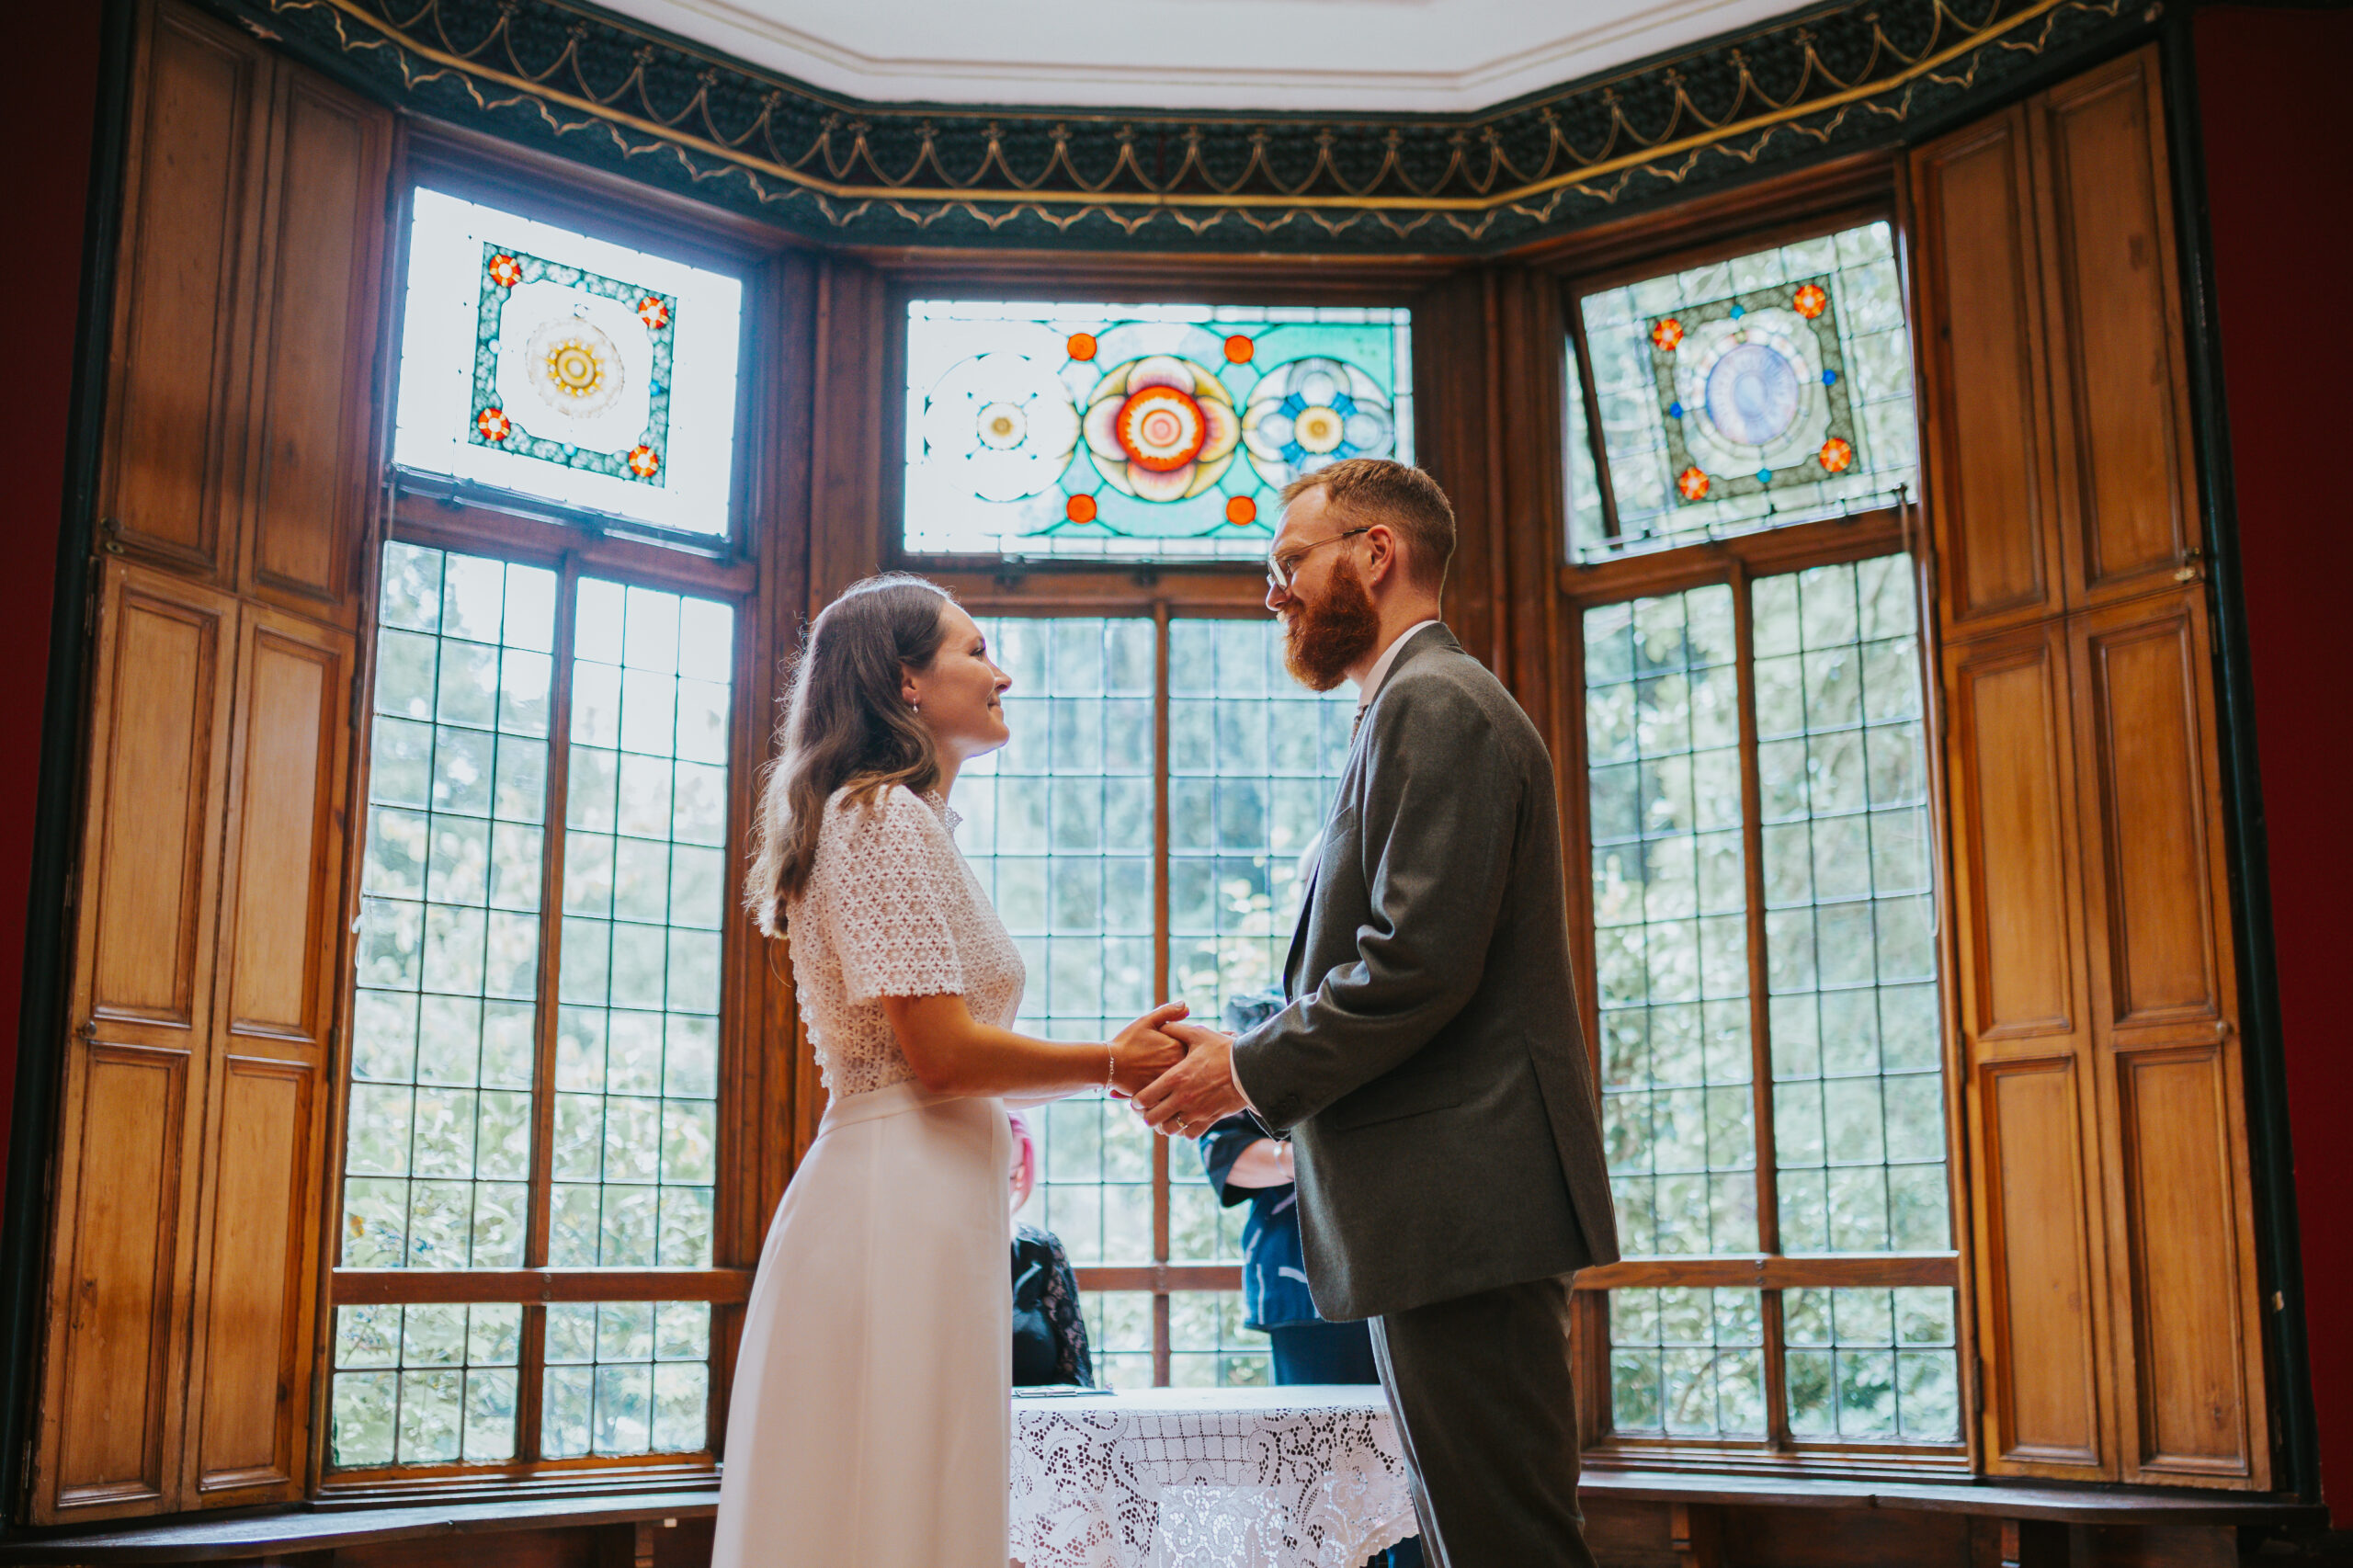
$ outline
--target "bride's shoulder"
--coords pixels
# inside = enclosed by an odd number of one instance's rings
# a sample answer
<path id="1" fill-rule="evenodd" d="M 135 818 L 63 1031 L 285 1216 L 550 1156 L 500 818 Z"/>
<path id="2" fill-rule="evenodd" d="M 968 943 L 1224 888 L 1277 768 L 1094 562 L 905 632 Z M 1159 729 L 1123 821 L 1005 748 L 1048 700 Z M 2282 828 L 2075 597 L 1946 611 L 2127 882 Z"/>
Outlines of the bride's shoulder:
<path id="1" fill-rule="evenodd" d="M 861 790 L 848 785 L 835 790 L 828 800 L 820 837 L 863 846 L 926 839 L 938 824 L 938 813 L 923 797 L 901 784 L 876 790 Z"/>

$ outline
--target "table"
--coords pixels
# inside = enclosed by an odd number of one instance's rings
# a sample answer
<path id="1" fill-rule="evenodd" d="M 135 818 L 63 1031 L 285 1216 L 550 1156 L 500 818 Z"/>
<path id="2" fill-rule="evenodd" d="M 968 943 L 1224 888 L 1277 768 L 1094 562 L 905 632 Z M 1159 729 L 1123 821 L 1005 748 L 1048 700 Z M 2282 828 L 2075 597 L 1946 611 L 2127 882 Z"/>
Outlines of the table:
<path id="1" fill-rule="evenodd" d="M 1277 1388 L 1160 1389 L 1046 1398 L 1016 1396 L 1011 1477 L 1011 1556 L 1023 1568 L 1350 1568 L 1416 1532 L 1405 1463 L 1380 1387 L 1295 1385 Z"/>

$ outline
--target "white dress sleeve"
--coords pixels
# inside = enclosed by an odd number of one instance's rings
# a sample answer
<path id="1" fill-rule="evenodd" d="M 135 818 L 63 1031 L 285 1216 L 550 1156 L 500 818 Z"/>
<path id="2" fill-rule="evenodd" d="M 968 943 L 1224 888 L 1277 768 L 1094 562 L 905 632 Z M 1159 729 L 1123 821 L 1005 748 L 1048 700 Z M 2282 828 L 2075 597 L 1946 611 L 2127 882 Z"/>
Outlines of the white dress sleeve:
<path id="1" fill-rule="evenodd" d="M 904 787 L 892 787 L 868 807 L 844 803 L 834 806 L 855 818 L 828 897 L 829 945 L 838 959 L 847 999 L 853 1006 L 869 1004 L 881 997 L 962 994 L 968 989 L 964 967 L 950 917 L 960 891 L 949 880 L 955 852 L 934 809 Z"/>

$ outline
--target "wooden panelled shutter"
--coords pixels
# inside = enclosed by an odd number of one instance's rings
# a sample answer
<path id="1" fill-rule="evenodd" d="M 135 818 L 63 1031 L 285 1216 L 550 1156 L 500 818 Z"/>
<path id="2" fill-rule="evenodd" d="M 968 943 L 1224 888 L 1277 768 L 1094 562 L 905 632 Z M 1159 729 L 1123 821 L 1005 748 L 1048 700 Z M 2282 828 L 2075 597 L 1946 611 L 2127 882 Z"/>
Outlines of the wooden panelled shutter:
<path id="1" fill-rule="evenodd" d="M 1960 1000 L 1964 1036 L 1985 1462 L 1993 1474 L 2266 1488 L 2269 1458 L 2211 649 L 2157 57 L 2150 46 L 1917 150 L 1913 156 L 1930 498 L 1938 551 Z"/>
<path id="2" fill-rule="evenodd" d="M 370 494 L 371 369 L 381 311 L 391 118 L 176 0 L 140 9 L 100 485 L 102 562 L 91 657 L 94 675 L 42 1388 L 30 1513 L 37 1523 L 283 1501 L 300 1495 L 309 1451 L 325 1137 L 336 1021 L 360 571 Z"/>

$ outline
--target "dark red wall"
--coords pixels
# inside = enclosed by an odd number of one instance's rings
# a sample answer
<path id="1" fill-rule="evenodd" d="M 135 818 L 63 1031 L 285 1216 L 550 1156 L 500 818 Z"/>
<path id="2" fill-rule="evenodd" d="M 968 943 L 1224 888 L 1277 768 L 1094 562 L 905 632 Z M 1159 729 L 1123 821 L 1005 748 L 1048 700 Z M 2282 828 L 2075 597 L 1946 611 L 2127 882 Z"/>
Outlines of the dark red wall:
<path id="1" fill-rule="evenodd" d="M 8 333 L 15 364 L 0 382 L 0 447 L 8 453 L 0 491 L 0 539 L 6 541 L 6 566 L 0 569 L 0 1168 L 4 1168 L 15 1084 L 28 900 L 56 559 L 65 482 L 67 421 L 77 326 L 87 182 L 99 73 L 101 6 L 90 4 L 48 7 L 43 11 L 36 59 L 26 58 L 0 97 L 0 145 L 14 148 L 8 190 Z"/>
<path id="2" fill-rule="evenodd" d="M 2262 780 L 2323 1482 L 2339 1526 L 2353 1525 L 2353 1036 L 2345 982 L 2353 970 L 2353 737 L 2347 705 L 2353 673 L 2347 601 L 2353 593 L 2353 493 L 2339 477 L 2353 449 L 2344 336 L 2325 324 L 2353 277 L 2353 98 L 2343 74 L 2353 63 L 2353 13 L 2230 7 L 2200 11 L 2194 31 L 2216 289 Z"/>

